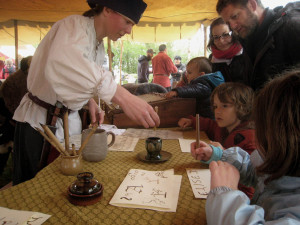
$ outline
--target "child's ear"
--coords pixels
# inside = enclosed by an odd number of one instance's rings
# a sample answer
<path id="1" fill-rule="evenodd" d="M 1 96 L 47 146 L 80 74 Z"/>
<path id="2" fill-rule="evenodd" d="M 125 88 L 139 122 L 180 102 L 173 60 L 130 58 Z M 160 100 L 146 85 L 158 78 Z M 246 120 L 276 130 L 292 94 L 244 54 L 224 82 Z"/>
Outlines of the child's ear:
<path id="1" fill-rule="evenodd" d="M 200 72 L 199 75 L 200 76 L 204 75 L 206 73 L 204 72 Z"/>

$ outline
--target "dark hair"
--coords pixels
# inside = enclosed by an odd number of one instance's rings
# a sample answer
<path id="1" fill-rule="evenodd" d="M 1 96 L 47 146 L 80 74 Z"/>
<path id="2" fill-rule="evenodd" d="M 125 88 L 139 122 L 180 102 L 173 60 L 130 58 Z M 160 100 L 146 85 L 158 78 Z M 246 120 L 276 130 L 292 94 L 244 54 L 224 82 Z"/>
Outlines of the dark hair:
<path id="1" fill-rule="evenodd" d="M 217 10 L 218 14 L 222 14 L 221 13 L 225 7 L 226 7 L 231 4 L 235 6 L 238 5 L 243 6 L 241 7 L 246 7 L 246 6 L 248 2 L 248 0 L 218 0 L 216 7 L 216 12 Z M 260 6 L 261 8 L 265 8 L 264 7 L 260 0 L 254 0 L 257 2 L 258 6 Z"/>
<path id="2" fill-rule="evenodd" d="M 262 175 L 266 174 L 270 176 L 264 181 L 266 183 L 279 178 L 285 175 L 300 177 L 300 90 L 300 69 L 296 69 L 292 71 L 285 71 L 281 77 L 277 77 L 267 84 L 260 92 L 255 100 L 254 109 L 254 120 L 256 128 L 256 137 L 260 154 L 264 160 L 263 164 L 257 167 L 257 173 Z"/>
<path id="3" fill-rule="evenodd" d="M 254 91 L 248 86 L 244 84 L 235 82 L 225 82 L 215 88 L 211 95 L 211 106 L 215 105 L 214 104 L 214 96 L 217 95 L 217 96 L 222 103 L 232 103 L 236 109 L 237 117 L 237 118 L 243 122 L 245 121 L 249 121 L 251 118 L 252 110 L 254 95 Z"/>
<path id="4" fill-rule="evenodd" d="M 32 58 L 32 56 L 28 56 L 28 57 L 23 58 L 20 63 L 20 68 L 26 75 L 28 72 L 28 70 L 30 66 Z"/>
<path id="5" fill-rule="evenodd" d="M 165 50 L 166 49 L 166 45 L 165 44 L 161 44 L 159 47 L 159 50 L 160 52 Z"/>
<path id="6" fill-rule="evenodd" d="M 210 28 L 210 32 L 209 41 L 207 46 L 210 51 L 212 46 L 216 48 L 216 46 L 215 46 L 212 32 L 213 28 L 218 25 L 223 25 L 223 24 L 228 26 L 230 30 L 231 30 L 230 26 L 220 17 L 216 19 L 211 23 Z M 235 43 L 239 43 L 237 36 L 232 33 L 232 41 L 233 45 Z"/>
<path id="7" fill-rule="evenodd" d="M 104 8 L 104 6 L 97 4 L 96 7 L 92 8 L 89 10 L 83 13 L 83 16 L 88 17 L 93 17 L 97 15 L 101 14 Z"/>
<path id="8" fill-rule="evenodd" d="M 177 55 L 177 56 L 174 57 L 174 60 L 181 60 L 181 57 Z"/>
<path id="9" fill-rule="evenodd" d="M 209 59 L 205 57 L 196 57 L 192 59 L 187 63 L 186 67 L 187 67 L 192 64 L 196 64 L 198 68 L 199 72 L 204 72 L 205 74 L 212 73 L 212 65 Z"/>

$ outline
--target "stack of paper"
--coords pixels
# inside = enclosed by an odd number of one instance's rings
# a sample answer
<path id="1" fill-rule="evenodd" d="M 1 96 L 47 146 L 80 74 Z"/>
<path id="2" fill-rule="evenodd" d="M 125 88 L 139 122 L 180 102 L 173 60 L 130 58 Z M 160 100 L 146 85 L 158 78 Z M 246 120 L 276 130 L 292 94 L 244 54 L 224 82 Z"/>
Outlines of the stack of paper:
<path id="1" fill-rule="evenodd" d="M 172 212 L 176 212 L 182 176 L 180 175 L 174 175 L 174 170 L 160 171 L 150 171 L 135 169 L 131 169 L 118 189 L 110 202 L 111 205 L 123 207 L 135 208 L 150 209 L 159 211 Z"/>

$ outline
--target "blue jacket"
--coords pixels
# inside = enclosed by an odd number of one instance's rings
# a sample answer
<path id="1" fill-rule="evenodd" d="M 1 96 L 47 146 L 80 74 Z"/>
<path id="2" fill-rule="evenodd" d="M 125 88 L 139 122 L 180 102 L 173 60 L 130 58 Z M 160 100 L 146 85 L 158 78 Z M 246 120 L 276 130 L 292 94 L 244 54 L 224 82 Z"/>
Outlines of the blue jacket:
<path id="1" fill-rule="evenodd" d="M 195 111 L 201 115 L 199 116 L 212 118 L 214 117 L 211 109 L 210 102 L 210 96 L 215 87 L 225 82 L 224 78 L 221 72 L 217 71 L 218 72 L 202 75 L 204 76 L 200 76 L 193 80 L 188 85 L 172 89 L 172 90 L 177 92 L 178 93 L 178 97 L 187 98 L 196 98 L 196 102 L 197 106 Z"/>
<path id="2" fill-rule="evenodd" d="M 210 191 L 206 203 L 206 214 L 208 225 L 235 225 L 239 224 L 244 225 L 252 224 L 293 225 L 300 224 L 300 177 L 284 176 L 265 185 L 264 183 L 266 176 L 257 176 L 254 169 L 263 162 L 257 150 L 250 155 L 238 147 L 234 147 L 228 149 L 225 151 L 214 154 L 214 156 L 219 155 L 215 160 L 218 158 L 235 166 L 240 172 L 241 177 L 240 182 L 246 185 L 251 185 L 255 186 L 255 193 L 251 203 L 248 197 L 242 192 L 238 190 L 233 190 L 227 187 L 217 187 Z M 217 152 L 221 149 L 218 148 L 212 148 Z"/>

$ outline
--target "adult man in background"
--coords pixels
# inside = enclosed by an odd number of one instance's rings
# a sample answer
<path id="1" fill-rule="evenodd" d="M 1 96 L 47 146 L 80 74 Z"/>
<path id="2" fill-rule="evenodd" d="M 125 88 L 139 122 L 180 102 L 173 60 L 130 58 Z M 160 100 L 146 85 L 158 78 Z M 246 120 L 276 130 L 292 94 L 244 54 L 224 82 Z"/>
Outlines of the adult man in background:
<path id="1" fill-rule="evenodd" d="M 177 73 L 177 69 L 175 65 L 173 64 L 172 60 L 167 54 L 167 49 L 165 44 L 163 44 L 159 46 L 159 53 L 152 59 L 153 77 L 153 83 L 159 84 L 164 87 L 169 91 L 171 90 L 171 85 L 169 77 L 171 73 Z"/>
<path id="2" fill-rule="evenodd" d="M 300 29 L 300 3 L 290 3 L 283 9 L 282 7 L 278 7 L 273 10 L 268 8 L 264 8 L 260 0 L 219 0 L 216 7 L 217 11 L 234 32 L 240 39 L 241 44 L 243 45 L 244 51 L 249 57 L 253 65 L 252 74 L 245 83 L 251 86 L 254 90 L 259 89 L 263 86 L 266 81 L 273 78 L 282 71 L 300 62 L 300 47 L 299 43 Z"/>
<path id="3" fill-rule="evenodd" d="M 185 73 L 186 67 L 185 65 L 181 63 L 181 57 L 177 55 L 177 56 L 174 57 L 174 63 L 177 68 L 178 72 L 176 73 L 172 73 L 171 76 L 172 76 L 171 80 L 171 84 L 172 88 L 174 88 L 180 79 L 183 74 Z"/>
<path id="4" fill-rule="evenodd" d="M 148 83 L 150 71 L 149 73 L 149 62 L 153 57 L 154 52 L 153 49 L 148 49 L 147 52 L 147 56 L 143 55 L 138 59 L 138 71 L 137 69 L 138 77 L 138 83 Z"/>

